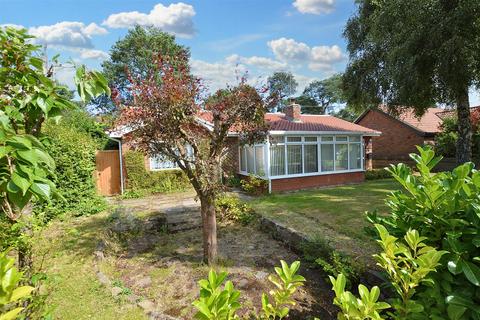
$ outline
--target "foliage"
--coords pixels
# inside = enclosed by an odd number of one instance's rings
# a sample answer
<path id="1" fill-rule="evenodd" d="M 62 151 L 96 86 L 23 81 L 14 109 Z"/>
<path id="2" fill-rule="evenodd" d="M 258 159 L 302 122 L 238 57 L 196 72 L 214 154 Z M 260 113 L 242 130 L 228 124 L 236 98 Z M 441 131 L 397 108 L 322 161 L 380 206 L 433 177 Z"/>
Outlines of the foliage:
<path id="1" fill-rule="evenodd" d="M 109 143 L 109 139 L 105 132 L 106 126 L 103 124 L 90 114 L 83 108 L 79 107 L 79 108 L 64 111 L 62 115 L 61 124 L 66 127 L 68 127 L 78 132 L 84 133 L 90 136 L 97 144 L 97 148 L 101 150 Z"/>
<path id="2" fill-rule="evenodd" d="M 247 225 L 255 219 L 255 213 L 253 209 L 245 203 L 241 202 L 239 198 L 234 196 L 229 196 L 225 195 L 218 198 L 215 204 L 217 216 L 220 221 L 234 222 L 238 222 L 243 225 Z"/>
<path id="3" fill-rule="evenodd" d="M 272 75 L 267 78 L 267 86 L 271 97 L 279 103 L 275 107 L 280 110 L 287 104 L 285 99 L 293 95 L 296 91 L 299 83 L 295 80 L 294 76 L 291 72 L 279 71 Z"/>
<path id="4" fill-rule="evenodd" d="M 106 201 L 96 193 L 96 188 L 94 178 L 94 173 L 96 168 L 95 161 L 95 156 L 98 144 L 88 133 L 80 131 L 66 123 L 62 121 L 58 124 L 50 123 L 46 126 L 45 132 L 44 145 L 48 148 L 50 156 L 55 160 L 56 168 L 50 179 L 54 182 L 60 197 L 53 199 L 49 202 L 42 202 L 38 203 L 35 209 L 35 213 L 45 222 L 49 221 L 53 218 L 65 214 L 71 214 L 75 216 L 81 216 L 94 214 L 106 209 Z"/>
<path id="5" fill-rule="evenodd" d="M 126 193 L 122 196 L 125 198 L 137 198 L 156 193 L 182 191 L 188 189 L 190 185 L 186 175 L 180 170 L 147 171 L 145 167 L 143 152 L 130 150 L 124 153 L 125 164 L 127 175 L 127 188 Z"/>
<path id="6" fill-rule="evenodd" d="M 432 170 L 440 160 L 429 147 L 418 148 L 419 154 L 412 154 L 411 157 L 414 161 L 419 174 L 413 174 L 412 169 L 403 164 L 391 166 L 389 170 L 392 175 L 405 189 L 391 193 L 387 203 L 391 210 L 391 216 L 381 218 L 372 212 L 368 216 L 371 221 L 382 224 L 395 236 L 401 235 L 410 229 L 414 229 L 427 238 L 423 241 L 430 246 L 440 248 L 449 252 L 442 260 L 437 274 L 432 277 L 434 282 L 431 286 L 423 285 L 418 290 L 425 312 L 434 317 L 444 317 L 447 313 L 450 319 L 474 319 L 480 317 L 480 311 L 478 307 L 480 292 L 480 269 L 478 259 L 480 255 L 480 220 L 479 216 L 480 208 L 480 172 L 473 169 L 473 163 L 467 163 L 457 167 L 451 172 L 432 174 Z"/>
<path id="7" fill-rule="evenodd" d="M 242 307 L 239 302 L 240 292 L 235 290 L 232 282 L 228 280 L 223 289 L 221 286 L 226 279 L 227 273 L 223 272 L 219 274 L 211 270 L 207 280 L 203 279 L 199 281 L 200 289 L 200 298 L 192 303 L 199 310 L 195 316 L 196 319 L 211 320 L 222 320 L 239 319 L 235 312 Z M 267 279 L 276 287 L 268 293 L 270 294 L 262 293 L 262 312 L 258 315 L 254 315 L 255 319 L 267 320 L 282 319 L 288 316 L 289 310 L 289 306 L 296 304 L 292 297 L 305 280 L 302 276 L 297 274 L 300 265 L 300 261 L 295 261 L 289 266 L 286 262 L 282 260 L 281 267 L 275 267 L 276 276 L 271 274 Z"/>
<path id="8" fill-rule="evenodd" d="M 24 308 L 17 305 L 31 294 L 34 288 L 29 286 L 19 286 L 23 276 L 24 275 L 14 267 L 15 260 L 7 256 L 8 252 L 4 252 L 0 253 L 0 320 L 15 320 L 22 310 Z"/>
<path id="9" fill-rule="evenodd" d="M 246 79 L 242 78 L 237 86 L 220 90 L 203 100 L 201 80 L 191 75 L 188 66 L 188 55 L 178 54 L 173 57 L 161 56 L 151 60 L 155 67 L 149 71 L 149 76 L 143 79 L 132 74 L 130 78 L 132 84 L 130 93 L 134 98 L 131 104 L 122 107 L 120 123 L 127 126 L 133 130 L 130 138 L 144 151 L 149 154 L 160 154 L 177 164 L 187 176 L 198 196 L 201 203 L 204 232 L 204 259 L 213 264 L 217 254 L 215 200 L 222 189 L 222 165 L 228 153 L 227 137 L 232 128 L 242 133 L 241 138 L 249 144 L 264 138 L 267 130 L 264 117 L 268 106 L 261 93 L 246 83 Z"/>
<path id="10" fill-rule="evenodd" d="M 332 115 L 338 118 L 348 121 L 352 122 L 359 116 L 359 112 L 355 110 L 347 105 L 347 106 L 344 107 L 339 109 L 338 111 L 332 113 Z"/>
<path id="11" fill-rule="evenodd" d="M 458 122 L 456 117 L 447 117 L 443 119 L 441 127 L 441 132 L 435 136 L 435 153 L 447 157 L 455 157 L 456 153 L 458 138 Z M 480 131 L 478 125 L 478 121 L 475 117 L 476 114 L 480 113 L 480 109 L 475 111 L 472 111 L 471 116 L 473 132 L 472 141 L 472 157 L 475 162 L 480 161 Z"/>
<path id="12" fill-rule="evenodd" d="M 341 84 L 342 84 L 342 74 L 336 74 L 324 80 L 316 80 L 311 82 L 304 90 L 302 95 L 312 99 L 320 110 L 318 113 L 323 114 L 327 113 L 332 106 L 336 104 L 344 102 L 343 92 Z"/>
<path id="13" fill-rule="evenodd" d="M 248 193 L 254 195 L 260 195 L 264 194 L 268 192 L 268 181 L 264 179 L 262 179 L 254 175 L 249 175 L 249 176 L 243 179 L 242 179 L 240 183 L 243 190 Z"/>
<path id="14" fill-rule="evenodd" d="M 397 297 L 393 298 L 390 304 L 383 302 L 378 302 L 380 291 L 378 287 L 373 287 L 370 292 L 364 285 L 360 284 L 358 288 L 360 298 L 355 297 L 351 292 L 344 290 L 346 285 L 346 278 L 342 273 L 336 278 L 329 276 L 336 296 L 333 302 L 342 309 L 338 319 L 424 319 L 429 317 L 421 312 L 425 311 L 422 305 L 413 299 L 417 287 L 423 282 L 431 282 L 427 275 L 436 270 L 440 260 L 445 251 L 437 251 L 434 247 L 427 246 L 424 242 L 427 238 L 421 237 L 416 230 L 408 230 L 402 241 L 389 234 L 384 226 L 376 224 L 375 227 L 380 237 L 378 241 L 382 249 L 381 253 L 374 256 L 380 266 L 388 275 L 391 284 L 397 293 Z M 390 308 L 390 305 L 394 310 L 385 315 L 381 314 L 384 309 Z"/>
<path id="15" fill-rule="evenodd" d="M 209 271 L 208 280 L 203 279 L 198 282 L 201 288 L 200 293 L 200 298 L 192 304 L 199 310 L 195 315 L 195 319 L 230 320 L 239 319 L 235 312 L 241 307 L 239 300 L 240 292 L 234 289 L 233 283 L 231 281 L 227 281 L 223 288 L 221 287 L 227 276 L 227 272 L 222 272 L 218 275 L 213 269 Z"/>
<path id="16" fill-rule="evenodd" d="M 237 174 L 233 172 L 226 177 L 226 181 L 225 182 L 226 186 L 234 188 L 240 188 L 241 186 L 241 179 Z"/>
<path id="17" fill-rule="evenodd" d="M 478 22 L 478 12 L 480 12 L 480 1 L 398 0 L 385 1 L 373 0 L 357 0 L 358 10 L 349 20 L 345 28 L 344 35 L 347 39 L 350 58 L 344 77 L 344 84 L 349 104 L 361 109 L 385 103 L 397 111 L 403 106 L 411 106 L 419 116 L 423 114 L 426 109 L 438 103 L 456 105 L 459 122 L 459 146 L 457 157 L 461 164 L 470 160 L 471 130 L 468 94 L 469 88 L 480 84 L 480 58 L 478 54 L 480 47 L 480 26 Z"/>
<path id="18" fill-rule="evenodd" d="M 365 171 L 365 179 L 367 180 L 371 180 L 384 179 L 391 178 L 391 175 L 389 171 L 384 168 L 382 169 L 374 169 Z"/>
<path id="19" fill-rule="evenodd" d="M 115 86 L 118 95 L 126 102 L 132 98 L 128 88 L 132 83 L 129 78 L 129 74 L 138 77 L 146 78 L 155 67 L 155 62 L 154 58 L 158 55 L 166 57 L 174 57 L 179 54 L 189 54 L 188 48 L 176 43 L 174 36 L 165 32 L 158 28 L 152 26 L 144 27 L 137 25 L 128 30 L 127 34 L 116 42 L 110 50 L 110 57 L 102 63 L 103 73 L 110 85 Z M 96 110 L 105 113 L 111 113 L 117 111 L 114 104 L 108 97 L 103 96 L 93 102 Z"/>
<path id="20" fill-rule="evenodd" d="M 332 250 L 327 259 L 320 257 L 315 260 L 315 261 L 322 269 L 327 275 L 335 276 L 335 277 L 341 274 L 346 277 L 347 281 L 347 287 L 350 288 L 353 283 L 357 283 L 360 275 L 361 269 L 360 265 L 356 263 L 349 257 L 337 251 Z"/>

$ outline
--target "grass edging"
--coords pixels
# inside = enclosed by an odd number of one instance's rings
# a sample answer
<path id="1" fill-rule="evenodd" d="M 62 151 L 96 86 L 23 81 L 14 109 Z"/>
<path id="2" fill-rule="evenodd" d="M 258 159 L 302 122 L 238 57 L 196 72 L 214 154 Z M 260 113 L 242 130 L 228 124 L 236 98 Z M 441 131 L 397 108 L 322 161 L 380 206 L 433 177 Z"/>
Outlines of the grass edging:
<path id="1" fill-rule="evenodd" d="M 306 243 L 312 243 L 309 237 L 301 232 L 269 218 L 262 216 L 259 221 L 260 229 L 269 234 L 275 239 L 283 243 L 291 250 L 299 255 L 303 256 L 303 245 Z M 386 283 L 380 272 L 366 268 L 359 276 L 360 282 L 369 286 L 380 286 Z M 318 258 L 328 259 L 329 254 L 334 250 L 333 248 L 329 250 L 325 250 L 324 255 Z"/>

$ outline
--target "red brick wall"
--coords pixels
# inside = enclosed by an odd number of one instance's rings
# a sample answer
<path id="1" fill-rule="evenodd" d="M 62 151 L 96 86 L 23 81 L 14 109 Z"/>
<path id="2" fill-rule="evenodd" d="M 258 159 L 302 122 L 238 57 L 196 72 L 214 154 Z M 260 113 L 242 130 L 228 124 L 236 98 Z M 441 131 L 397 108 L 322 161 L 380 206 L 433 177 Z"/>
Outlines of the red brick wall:
<path id="1" fill-rule="evenodd" d="M 370 110 L 357 124 L 382 132 L 381 136 L 377 137 L 373 137 L 373 159 L 388 160 L 398 160 L 409 159 L 409 154 L 417 151 L 415 145 L 424 145 L 424 137 L 420 136 L 415 130 L 383 113 L 374 110 Z"/>
<path id="2" fill-rule="evenodd" d="M 364 172 L 354 172 L 350 173 L 326 174 L 325 175 L 311 176 L 304 177 L 290 178 L 277 179 L 271 180 L 271 188 L 272 192 L 287 191 L 291 191 L 295 190 L 312 188 L 317 187 L 338 185 L 352 183 L 358 183 L 364 181 Z"/>
<path id="3" fill-rule="evenodd" d="M 223 164 L 223 168 L 224 172 L 228 175 L 232 174 L 236 174 L 239 170 L 239 148 L 238 150 L 239 145 L 238 138 L 236 137 L 228 137 L 227 140 L 227 149 L 228 147 L 227 155 L 225 159 Z"/>

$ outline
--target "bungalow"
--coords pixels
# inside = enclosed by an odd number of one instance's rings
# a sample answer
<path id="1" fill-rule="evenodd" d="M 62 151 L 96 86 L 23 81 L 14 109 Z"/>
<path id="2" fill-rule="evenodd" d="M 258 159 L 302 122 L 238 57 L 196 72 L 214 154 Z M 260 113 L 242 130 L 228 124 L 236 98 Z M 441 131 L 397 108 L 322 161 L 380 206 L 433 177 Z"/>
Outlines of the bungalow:
<path id="1" fill-rule="evenodd" d="M 381 135 L 378 131 L 328 115 L 308 115 L 300 113 L 300 105 L 294 104 L 286 107 L 285 113 L 267 113 L 265 119 L 269 126 L 269 131 L 266 141 L 253 145 L 240 145 L 237 133 L 230 133 L 229 138 L 229 152 L 225 170 L 232 170 L 240 176 L 254 175 L 268 181 L 270 192 L 288 191 L 316 187 L 360 182 L 364 180 L 364 170 L 369 167 L 365 152 L 371 144 L 371 138 Z M 147 170 L 167 170 L 178 169 L 176 164 L 160 156 L 146 157 L 145 165 Z M 118 132 L 110 134 L 113 138 L 122 139 L 124 134 Z M 201 117 L 205 125 L 210 125 L 207 113 Z"/>

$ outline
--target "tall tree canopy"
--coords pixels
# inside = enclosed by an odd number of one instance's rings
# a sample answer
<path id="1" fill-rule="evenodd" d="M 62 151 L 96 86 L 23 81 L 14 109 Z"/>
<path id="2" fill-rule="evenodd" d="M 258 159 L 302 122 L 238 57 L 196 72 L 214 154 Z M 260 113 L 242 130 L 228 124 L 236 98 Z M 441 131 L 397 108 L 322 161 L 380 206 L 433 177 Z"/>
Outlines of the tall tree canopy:
<path id="1" fill-rule="evenodd" d="M 457 160 L 461 163 L 471 160 L 471 126 L 469 114 L 469 88 L 480 85 L 480 1 L 462 0 L 357 0 L 358 12 L 348 20 L 344 33 L 348 43 L 350 61 L 344 76 L 344 86 L 347 92 L 348 103 L 358 108 L 372 107 L 384 102 L 393 110 L 398 112 L 398 106 L 412 106 L 419 116 L 429 107 L 437 103 L 453 104 L 457 107 L 459 136 L 457 150 Z"/>
<path id="2" fill-rule="evenodd" d="M 321 114 L 325 114 L 328 110 L 333 104 L 340 103 L 344 102 L 344 96 L 342 88 L 342 74 L 336 74 L 324 80 L 316 80 L 311 82 L 304 90 L 302 96 L 307 97 L 314 101 L 315 101 L 318 111 L 317 113 Z"/>
<path id="3" fill-rule="evenodd" d="M 268 89 L 272 98 L 277 101 L 276 109 L 281 109 L 285 106 L 286 98 L 290 97 L 296 92 L 298 85 L 297 81 L 295 80 L 294 75 L 290 72 L 279 71 L 268 77 L 267 81 Z"/>
<path id="4" fill-rule="evenodd" d="M 189 49 L 175 42 L 175 37 L 154 27 L 142 27 L 138 25 L 129 30 L 125 37 L 117 41 L 110 50 L 110 58 L 102 63 L 103 72 L 110 85 L 116 88 L 120 96 L 125 100 L 132 98 L 128 89 L 131 84 L 127 71 L 130 75 L 144 79 L 154 67 L 153 63 L 154 57 L 160 54 L 165 57 L 174 57 L 180 54 L 189 56 Z M 115 107 L 111 100 L 105 97 L 102 97 L 96 100 L 96 105 L 101 111 L 108 112 L 114 111 Z"/>

